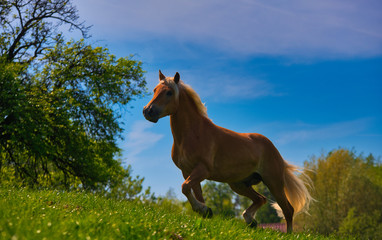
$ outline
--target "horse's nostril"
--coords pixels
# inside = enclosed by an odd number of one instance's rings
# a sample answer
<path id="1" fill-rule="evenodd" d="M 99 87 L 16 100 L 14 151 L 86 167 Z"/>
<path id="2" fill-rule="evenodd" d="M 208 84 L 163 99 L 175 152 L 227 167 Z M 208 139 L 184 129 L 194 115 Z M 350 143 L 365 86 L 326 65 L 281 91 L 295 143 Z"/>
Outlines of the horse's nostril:
<path id="1" fill-rule="evenodd" d="M 158 121 L 159 117 L 159 113 L 158 108 L 153 105 L 148 106 L 144 107 L 143 112 L 144 117 L 148 120 L 155 123 Z"/>
<path id="2" fill-rule="evenodd" d="M 143 112 L 144 116 L 149 117 L 150 117 L 150 116 L 152 112 L 152 111 L 151 107 L 144 107 Z"/>
<path id="3" fill-rule="evenodd" d="M 148 114 L 151 116 L 153 112 L 153 108 L 151 106 L 148 111 Z"/>
<path id="4" fill-rule="evenodd" d="M 147 107 L 144 107 L 143 112 L 144 115 L 148 117 L 152 117 L 153 116 L 155 112 L 154 113 L 154 108 L 151 106 Z"/>

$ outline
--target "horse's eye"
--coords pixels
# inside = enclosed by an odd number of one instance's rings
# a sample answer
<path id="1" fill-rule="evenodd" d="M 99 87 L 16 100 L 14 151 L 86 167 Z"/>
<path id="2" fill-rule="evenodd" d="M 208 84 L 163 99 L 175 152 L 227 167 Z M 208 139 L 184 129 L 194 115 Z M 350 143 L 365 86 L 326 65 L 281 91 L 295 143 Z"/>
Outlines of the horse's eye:
<path id="1" fill-rule="evenodd" d="M 165 94 L 168 96 L 172 96 L 173 92 L 172 94 L 172 91 L 169 91 Z"/>

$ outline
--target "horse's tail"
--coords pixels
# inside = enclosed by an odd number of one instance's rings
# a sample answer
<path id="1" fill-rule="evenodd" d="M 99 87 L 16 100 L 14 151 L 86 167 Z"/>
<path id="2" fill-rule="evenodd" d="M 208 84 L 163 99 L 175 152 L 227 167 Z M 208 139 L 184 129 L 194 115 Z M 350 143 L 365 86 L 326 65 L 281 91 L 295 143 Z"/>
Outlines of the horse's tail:
<path id="1" fill-rule="evenodd" d="M 285 162 L 284 179 L 284 188 L 287 199 L 294 209 L 294 213 L 296 214 L 300 212 L 308 212 L 310 201 L 314 200 L 311 196 L 306 185 L 311 186 L 312 182 L 310 178 L 306 174 L 301 171 L 299 167 L 293 165 Z M 276 203 L 272 203 L 272 207 L 275 208 L 279 217 L 284 217 L 282 211 L 281 207 Z M 294 172 L 300 173 L 300 177 L 296 176 Z"/>

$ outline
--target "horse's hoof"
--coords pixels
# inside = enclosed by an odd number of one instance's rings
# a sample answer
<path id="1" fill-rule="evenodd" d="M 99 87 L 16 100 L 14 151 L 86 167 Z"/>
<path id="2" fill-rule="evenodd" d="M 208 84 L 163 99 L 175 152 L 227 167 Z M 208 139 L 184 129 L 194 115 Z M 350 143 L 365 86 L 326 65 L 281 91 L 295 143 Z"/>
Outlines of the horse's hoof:
<path id="1" fill-rule="evenodd" d="M 208 207 L 207 209 L 203 214 L 203 218 L 212 218 L 213 214 L 212 209 Z"/>
<path id="2" fill-rule="evenodd" d="M 258 224 L 256 220 L 253 219 L 252 221 L 248 226 L 252 228 L 256 228 Z"/>

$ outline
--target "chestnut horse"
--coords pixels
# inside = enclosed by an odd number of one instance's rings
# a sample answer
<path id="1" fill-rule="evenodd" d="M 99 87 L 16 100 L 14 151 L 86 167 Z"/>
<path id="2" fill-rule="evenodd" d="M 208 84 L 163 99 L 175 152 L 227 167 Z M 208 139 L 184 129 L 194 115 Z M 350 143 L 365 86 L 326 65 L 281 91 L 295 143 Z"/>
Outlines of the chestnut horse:
<path id="1" fill-rule="evenodd" d="M 269 139 L 262 135 L 254 133 L 239 133 L 217 126 L 208 118 L 206 109 L 200 98 L 192 88 L 181 81 L 179 73 L 176 73 L 174 77 L 165 77 L 159 70 L 159 83 L 154 89 L 153 99 L 144 107 L 143 112 L 146 119 L 155 123 L 161 118 L 170 115 L 170 123 L 174 141 L 172 149 L 172 158 L 176 166 L 181 170 L 185 180 L 182 186 L 182 192 L 187 198 L 191 205 L 193 210 L 201 214 L 205 217 L 212 217 L 212 210 L 205 205 L 200 183 L 205 179 L 228 183 L 234 192 L 251 199 L 253 203 L 242 214 L 246 222 L 252 227 L 256 227 L 257 223 L 254 219 L 254 215 L 259 208 L 266 203 L 266 198 L 251 187 L 261 181 L 268 187 L 278 204 L 273 204 L 280 214 L 285 216 L 287 224 L 287 231 L 292 233 L 292 223 L 294 213 L 307 210 L 311 197 L 303 181 L 292 172 L 299 171 L 297 167 L 286 162 Z"/>

